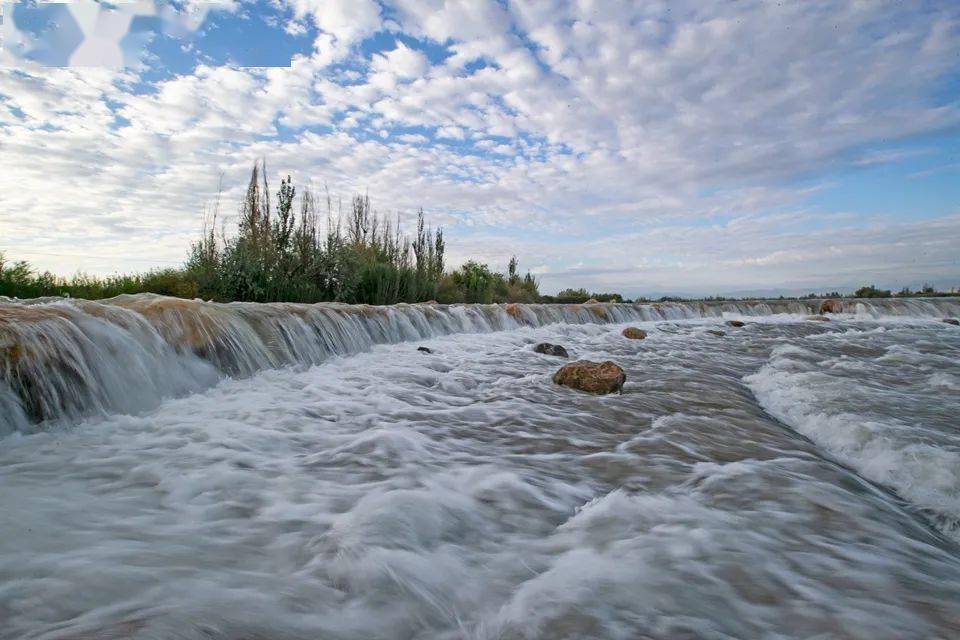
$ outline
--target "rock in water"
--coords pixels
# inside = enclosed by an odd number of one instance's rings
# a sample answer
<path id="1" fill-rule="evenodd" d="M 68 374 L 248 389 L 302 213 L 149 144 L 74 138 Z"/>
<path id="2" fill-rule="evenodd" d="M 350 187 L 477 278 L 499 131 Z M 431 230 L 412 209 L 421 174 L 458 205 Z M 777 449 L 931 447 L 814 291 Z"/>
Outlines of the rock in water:
<path id="1" fill-rule="evenodd" d="M 737 320 L 727 320 L 725 324 L 728 326 L 736 328 L 740 328 L 745 326 L 745 323 L 741 321 Z"/>
<path id="2" fill-rule="evenodd" d="M 629 339 L 641 340 L 647 338 L 647 333 L 643 330 L 633 327 L 628 327 L 623 330 L 622 333 L 623 336 Z"/>
<path id="3" fill-rule="evenodd" d="M 591 298 L 587 300 L 582 304 L 599 304 L 599 302 L 598 300 L 594 298 Z"/>
<path id="4" fill-rule="evenodd" d="M 718 330 L 707 330 L 707 333 L 718 337 L 722 337 L 726 335 L 725 332 Z"/>
<path id="5" fill-rule="evenodd" d="M 416 351 L 429 354 L 433 353 L 432 350 L 426 347 L 422 346 L 420 346 Z"/>
<path id="6" fill-rule="evenodd" d="M 832 313 L 843 313 L 843 307 L 841 301 L 834 299 L 829 299 L 822 302 L 819 309 L 819 314 Z"/>
<path id="7" fill-rule="evenodd" d="M 542 354 L 566 358 L 570 357 L 567 351 L 563 346 L 549 343 L 539 343 L 533 347 L 533 351 Z"/>
<path id="8" fill-rule="evenodd" d="M 952 318 L 945 318 L 941 321 L 943 322 L 952 325 L 956 326 L 960 326 L 960 320 Z"/>
<path id="9" fill-rule="evenodd" d="M 517 303 L 510 303 L 505 306 L 505 312 L 516 320 L 518 321 L 522 321 L 522 314 L 520 309 Z"/>
<path id="10" fill-rule="evenodd" d="M 804 318 L 809 321 L 825 322 L 829 322 L 831 318 L 821 315 L 812 315 Z"/>
<path id="11" fill-rule="evenodd" d="M 595 394 L 622 393 L 622 388 L 626 379 L 626 375 L 623 369 L 612 361 L 607 361 L 600 363 L 585 360 L 581 360 L 564 366 L 554 374 L 553 380 L 556 384 Z"/>

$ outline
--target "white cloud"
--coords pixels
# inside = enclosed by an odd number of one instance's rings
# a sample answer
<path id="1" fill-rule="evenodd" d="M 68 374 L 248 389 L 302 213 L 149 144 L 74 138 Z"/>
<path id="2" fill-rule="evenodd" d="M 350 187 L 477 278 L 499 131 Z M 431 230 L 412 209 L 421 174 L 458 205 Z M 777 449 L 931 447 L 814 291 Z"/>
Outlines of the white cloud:
<path id="1" fill-rule="evenodd" d="M 472 41 L 503 36 L 510 29 L 510 21 L 506 11 L 498 3 L 480 0 L 397 0 L 391 4 L 400 15 L 400 23 L 404 30 L 418 37 L 426 37 L 439 42 L 450 40 L 462 41 Z"/>
<path id="2" fill-rule="evenodd" d="M 412 79 L 424 75 L 430 67 L 429 61 L 424 54 L 408 47 L 401 42 L 397 42 L 397 47 L 382 54 L 375 55 L 371 63 L 371 68 L 377 72 L 388 73 L 403 79 Z"/>
<path id="3" fill-rule="evenodd" d="M 310 19 L 317 28 L 322 31 L 315 43 L 318 58 L 324 65 L 339 61 L 349 54 L 352 46 L 379 30 L 382 24 L 379 4 L 374 0 L 283 0 L 293 11 L 295 20 Z"/>
<path id="4" fill-rule="evenodd" d="M 945 75 L 957 69 L 959 7 L 943 4 L 917 12 L 912 5 L 847 1 L 702 3 L 562 2 L 386 2 L 290 0 L 294 19 L 320 28 L 314 55 L 294 58 L 290 68 L 246 69 L 201 66 L 193 73 L 153 83 L 145 93 L 132 91 L 141 77 L 131 70 L 0 69 L 0 188 L 5 195 L 0 223 L 0 250 L 94 254 L 97 260 L 36 258 L 36 263 L 70 272 L 73 264 L 104 272 L 102 256 L 129 256 L 129 246 L 146 246 L 157 260 L 180 260 L 218 181 L 237 190 L 254 158 L 266 155 L 273 170 L 343 192 L 368 189 L 380 206 L 411 211 L 422 204 L 435 220 L 459 227 L 449 235 L 453 257 L 509 246 L 541 270 L 549 287 L 568 279 L 604 289 L 639 286 L 631 273 L 705 287 L 734 283 L 811 282 L 866 268 L 884 269 L 877 255 L 908 256 L 894 240 L 898 233 L 930 248 L 902 269 L 957 274 L 957 263 L 944 263 L 935 236 L 955 239 L 956 219 L 899 225 L 860 215 L 863 244 L 846 237 L 837 244 L 826 231 L 841 218 L 815 219 L 822 211 L 803 207 L 812 187 L 797 187 L 792 178 L 839 167 L 900 161 L 917 152 L 885 148 L 900 138 L 935 134 L 960 124 L 958 100 L 933 99 Z M 363 40 L 385 27 L 428 41 L 415 48 L 400 42 L 364 61 L 358 58 Z M 799 211 L 808 232 L 784 229 L 782 213 Z M 450 57 L 434 66 L 419 48 L 442 46 Z M 504 230 L 494 245 L 477 239 L 489 225 Z M 516 240 L 532 232 L 551 238 L 554 247 Z M 576 271 L 570 265 L 585 254 L 599 257 Z M 119 260 L 109 266 L 138 270 L 143 264 Z M 824 241 L 842 250 L 815 256 Z M 328 67 L 341 60 L 353 63 L 349 70 Z M 409 130 L 435 132 L 436 141 Z"/>

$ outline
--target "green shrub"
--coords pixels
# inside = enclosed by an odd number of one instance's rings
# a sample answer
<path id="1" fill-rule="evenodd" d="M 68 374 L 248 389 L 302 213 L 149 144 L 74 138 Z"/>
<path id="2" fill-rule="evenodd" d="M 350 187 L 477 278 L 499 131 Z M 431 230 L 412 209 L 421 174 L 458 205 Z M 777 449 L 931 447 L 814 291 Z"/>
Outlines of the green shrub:
<path id="1" fill-rule="evenodd" d="M 868 285 L 860 288 L 854 292 L 854 297 L 859 298 L 884 298 L 891 297 L 891 290 L 882 290 L 878 289 L 873 285 Z"/>
<path id="2" fill-rule="evenodd" d="M 569 288 L 560 291 L 555 297 L 556 302 L 568 304 L 580 304 L 590 299 L 590 295 L 585 288 L 575 289 Z"/>

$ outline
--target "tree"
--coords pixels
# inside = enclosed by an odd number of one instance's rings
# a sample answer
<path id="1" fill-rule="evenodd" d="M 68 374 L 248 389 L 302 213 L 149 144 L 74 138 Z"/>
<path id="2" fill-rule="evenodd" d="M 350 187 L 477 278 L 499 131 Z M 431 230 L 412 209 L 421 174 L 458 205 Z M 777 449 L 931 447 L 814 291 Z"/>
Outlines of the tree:
<path id="1" fill-rule="evenodd" d="M 508 283 L 512 285 L 517 283 L 519 281 L 520 277 L 518 273 L 518 269 L 519 261 L 515 255 L 510 258 L 508 265 Z"/>
<path id="2" fill-rule="evenodd" d="M 281 181 L 281 186 L 277 194 L 277 219 L 273 222 L 272 237 L 276 253 L 282 256 L 286 254 L 288 249 L 295 222 L 295 217 L 293 213 L 293 204 L 296 191 L 292 184 L 289 174 L 286 179 Z"/>

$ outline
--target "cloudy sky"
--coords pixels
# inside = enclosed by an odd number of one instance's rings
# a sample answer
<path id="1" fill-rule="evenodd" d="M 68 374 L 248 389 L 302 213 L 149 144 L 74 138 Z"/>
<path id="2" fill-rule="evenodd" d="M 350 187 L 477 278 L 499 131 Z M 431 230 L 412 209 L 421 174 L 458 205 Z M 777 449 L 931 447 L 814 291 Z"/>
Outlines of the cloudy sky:
<path id="1" fill-rule="evenodd" d="M 131 271 L 180 264 L 222 179 L 226 213 L 232 213 L 253 160 L 265 156 L 276 186 L 282 174 L 338 196 L 368 191 L 378 209 L 411 219 L 418 206 L 446 230 L 451 263 L 473 257 L 502 269 L 512 253 L 540 277 L 546 293 L 568 286 L 635 294 L 766 292 L 851 288 L 860 284 L 960 286 L 960 4 L 954 0 L 655 1 L 577 0 L 237 0 L 186 6 L 121 5 L 117 7 L 5 4 L 0 86 L 0 251 L 59 273 Z"/>

